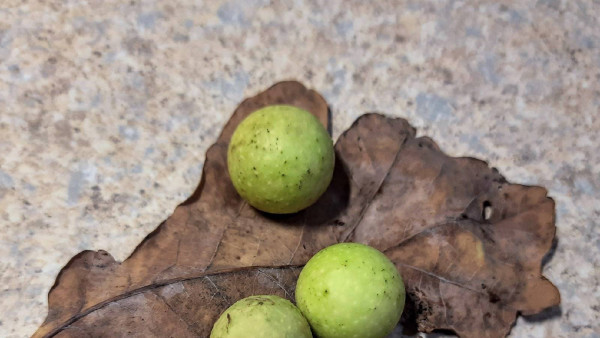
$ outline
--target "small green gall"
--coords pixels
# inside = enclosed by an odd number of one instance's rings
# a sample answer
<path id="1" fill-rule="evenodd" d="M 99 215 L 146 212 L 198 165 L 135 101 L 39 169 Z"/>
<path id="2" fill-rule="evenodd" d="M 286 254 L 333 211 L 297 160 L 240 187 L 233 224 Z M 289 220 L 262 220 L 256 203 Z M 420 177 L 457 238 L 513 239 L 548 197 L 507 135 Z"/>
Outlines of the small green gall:
<path id="1" fill-rule="evenodd" d="M 274 105 L 257 110 L 242 121 L 233 134 L 229 145 L 227 159 L 229 175 L 236 190 L 248 203 L 258 209 L 269 213 L 284 214 L 297 212 L 313 204 L 326 190 L 332 179 L 335 157 L 332 140 L 325 128 L 315 116 L 300 108 L 284 105 Z"/>

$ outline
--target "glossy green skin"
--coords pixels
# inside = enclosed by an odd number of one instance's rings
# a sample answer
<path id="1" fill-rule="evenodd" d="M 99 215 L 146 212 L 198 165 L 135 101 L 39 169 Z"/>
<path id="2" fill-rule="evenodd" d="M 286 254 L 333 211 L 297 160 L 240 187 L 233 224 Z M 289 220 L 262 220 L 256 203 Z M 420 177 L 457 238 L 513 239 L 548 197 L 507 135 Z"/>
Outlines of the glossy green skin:
<path id="1" fill-rule="evenodd" d="M 309 322 L 315 334 L 321 338 L 384 337 L 392 331 L 400 319 L 405 304 L 405 291 L 402 279 L 393 263 L 379 251 L 371 247 L 356 243 L 341 243 L 325 248 L 312 257 L 300 273 L 296 288 L 296 302 L 298 307 Z"/>
<path id="2" fill-rule="evenodd" d="M 260 295 L 247 297 L 235 303 L 226 310 L 215 323 L 211 332 L 210 338 L 233 338 L 237 337 L 244 338 L 251 337 L 274 338 L 306 338 L 313 337 L 309 325 L 296 306 L 287 300 L 277 296 L 271 295 Z"/>
<path id="3" fill-rule="evenodd" d="M 238 192 L 249 204 L 262 211 L 278 214 L 293 213 L 310 206 L 325 192 L 332 178 L 335 157 L 332 140 L 323 126 L 314 115 L 299 108 L 282 105 L 264 107 L 254 112 L 241 122 L 233 134 L 228 150 L 228 170 L 234 186 Z"/>

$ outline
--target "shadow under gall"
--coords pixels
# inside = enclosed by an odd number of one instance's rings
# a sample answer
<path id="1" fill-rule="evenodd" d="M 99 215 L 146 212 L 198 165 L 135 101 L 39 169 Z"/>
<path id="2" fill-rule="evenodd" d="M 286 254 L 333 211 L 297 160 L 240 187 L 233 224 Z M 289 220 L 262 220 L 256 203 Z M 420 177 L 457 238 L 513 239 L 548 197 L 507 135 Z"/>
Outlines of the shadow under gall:
<path id="1" fill-rule="evenodd" d="M 350 181 L 344 165 L 336 151 L 336 157 L 334 171 L 331 183 L 328 188 L 318 200 L 311 206 L 301 211 L 291 214 L 272 214 L 258 211 L 264 217 L 288 225 L 302 225 L 317 226 L 328 225 L 331 223 L 335 224 L 335 219 L 348 207 L 350 196 Z"/>

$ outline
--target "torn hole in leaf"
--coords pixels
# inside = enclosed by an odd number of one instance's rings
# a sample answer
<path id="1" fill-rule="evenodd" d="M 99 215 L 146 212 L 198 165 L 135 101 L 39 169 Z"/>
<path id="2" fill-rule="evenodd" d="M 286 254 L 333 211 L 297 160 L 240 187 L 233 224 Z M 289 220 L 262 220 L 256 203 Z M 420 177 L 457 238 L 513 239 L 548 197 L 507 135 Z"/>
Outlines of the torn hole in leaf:
<path id="1" fill-rule="evenodd" d="M 482 215 L 483 219 L 487 221 L 487 220 L 491 219 L 493 212 L 492 206 L 490 202 L 486 200 L 483 203 Z"/>

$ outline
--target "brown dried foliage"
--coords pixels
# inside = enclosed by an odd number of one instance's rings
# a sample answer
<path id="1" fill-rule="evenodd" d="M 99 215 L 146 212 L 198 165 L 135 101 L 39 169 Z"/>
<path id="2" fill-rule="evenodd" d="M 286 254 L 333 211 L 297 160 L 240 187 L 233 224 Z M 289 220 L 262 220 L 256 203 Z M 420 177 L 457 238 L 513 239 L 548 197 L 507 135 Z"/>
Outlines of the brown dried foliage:
<path id="1" fill-rule="evenodd" d="M 226 152 L 229 139 L 238 123 L 255 109 L 272 104 L 290 104 L 309 110 L 329 127 L 328 106 L 320 95 L 296 82 L 282 82 L 240 104 L 215 144 L 208 150 L 201 182 L 193 195 L 139 245 L 128 259 L 118 263 L 105 251 L 85 251 L 74 257 L 60 273 L 49 295 L 49 315 L 33 337 L 160 336 L 187 337 L 208 336 L 214 322 L 222 311 L 237 300 L 253 294 L 275 294 L 293 300 L 295 282 L 302 266 L 317 251 L 334 243 L 352 241 L 368 244 L 384 252 L 398 267 L 407 286 L 408 301 L 403 320 L 416 323 L 419 330 L 428 332 L 438 328 L 452 330 L 463 337 L 503 337 L 508 333 L 518 313 L 533 314 L 561 302 L 557 288 L 541 275 L 542 260 L 551 247 L 555 235 L 554 204 L 543 188 L 511 184 L 484 162 L 473 158 L 455 158 L 445 155 L 430 138 L 416 138 L 414 129 L 405 120 L 374 114 L 362 115 L 338 140 L 335 147 L 337 159 L 333 183 L 316 204 L 297 214 L 282 216 L 267 215 L 250 207 L 236 193 L 227 174 Z"/>

